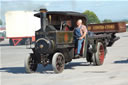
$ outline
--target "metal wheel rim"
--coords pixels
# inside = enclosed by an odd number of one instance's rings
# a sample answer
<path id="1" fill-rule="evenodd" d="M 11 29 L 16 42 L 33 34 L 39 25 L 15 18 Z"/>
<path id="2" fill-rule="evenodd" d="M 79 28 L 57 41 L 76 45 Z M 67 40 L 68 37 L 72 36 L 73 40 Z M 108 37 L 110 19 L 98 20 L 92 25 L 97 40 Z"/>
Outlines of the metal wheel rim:
<path id="1" fill-rule="evenodd" d="M 101 64 L 103 64 L 104 58 L 104 49 L 103 45 L 100 45 L 99 52 L 99 59 Z"/>
<path id="2" fill-rule="evenodd" d="M 64 59 L 62 55 L 58 55 L 57 59 L 56 60 L 56 66 L 57 70 L 61 72 L 62 70 L 63 72 L 64 67 L 64 63 L 65 65 L 64 60 Z"/>

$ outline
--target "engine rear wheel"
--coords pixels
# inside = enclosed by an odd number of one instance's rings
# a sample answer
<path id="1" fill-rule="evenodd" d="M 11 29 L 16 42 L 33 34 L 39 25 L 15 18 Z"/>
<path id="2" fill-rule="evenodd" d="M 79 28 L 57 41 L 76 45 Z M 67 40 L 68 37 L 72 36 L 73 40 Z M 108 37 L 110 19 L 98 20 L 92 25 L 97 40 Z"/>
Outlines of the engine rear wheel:
<path id="1" fill-rule="evenodd" d="M 93 64 L 99 66 L 97 65 L 102 65 L 104 61 L 105 52 L 104 51 L 104 47 L 102 43 L 100 42 L 98 42 L 97 45 L 97 52 L 93 54 L 92 61 L 93 59 Z"/>
<path id="2" fill-rule="evenodd" d="M 53 56 L 52 61 L 52 66 L 55 73 L 60 73 L 64 70 L 65 64 L 65 59 L 63 54 L 58 52 L 59 53 L 55 53 Z"/>
<path id="3" fill-rule="evenodd" d="M 26 56 L 25 63 L 25 71 L 28 73 L 32 73 L 36 71 L 37 67 L 38 64 L 36 62 L 32 56 L 31 55 L 27 57 Z"/>

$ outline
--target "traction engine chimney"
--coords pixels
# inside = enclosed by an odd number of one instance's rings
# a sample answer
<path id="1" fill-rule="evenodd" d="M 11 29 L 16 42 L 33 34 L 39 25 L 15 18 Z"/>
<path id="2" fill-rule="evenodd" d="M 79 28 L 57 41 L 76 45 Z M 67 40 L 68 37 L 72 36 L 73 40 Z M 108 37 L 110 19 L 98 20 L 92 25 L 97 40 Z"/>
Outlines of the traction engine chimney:
<path id="1" fill-rule="evenodd" d="M 44 33 L 45 32 L 46 26 L 46 21 L 47 15 L 46 17 L 47 11 L 47 9 L 40 9 L 40 13 L 41 25 L 41 29 Z"/>

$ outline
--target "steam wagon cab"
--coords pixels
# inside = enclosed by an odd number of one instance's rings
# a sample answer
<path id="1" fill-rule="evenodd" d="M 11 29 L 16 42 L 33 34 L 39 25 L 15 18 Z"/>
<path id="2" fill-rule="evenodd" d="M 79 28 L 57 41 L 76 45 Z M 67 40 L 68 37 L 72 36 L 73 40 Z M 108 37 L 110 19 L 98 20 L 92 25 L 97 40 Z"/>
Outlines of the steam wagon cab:
<path id="1" fill-rule="evenodd" d="M 35 14 L 35 16 L 41 19 L 41 28 L 37 31 L 35 33 L 36 41 L 35 46 L 33 49 L 32 47 L 33 53 L 31 53 L 29 57 L 26 57 L 25 64 L 26 72 L 30 73 L 36 71 L 38 64 L 42 64 L 44 67 L 48 65 L 48 64 L 52 64 L 53 69 L 55 73 L 59 73 L 63 71 L 66 63 L 72 61 L 72 59 L 77 59 L 75 56 L 77 50 L 76 45 L 75 47 L 76 42 L 74 42 L 74 33 L 73 31 L 76 26 L 76 23 L 78 19 L 82 19 L 83 23 L 83 24 L 87 26 L 87 20 L 86 16 L 82 14 L 77 12 L 61 11 L 48 11 L 44 9 L 42 9 L 41 8 L 40 13 Z M 110 36 L 104 35 L 106 36 L 100 35 L 94 35 L 93 33 L 89 32 L 88 33 L 82 44 L 81 52 L 81 56 L 77 58 L 81 58 L 84 57 L 86 58 L 88 62 L 92 63 L 95 65 L 101 65 L 103 64 L 105 55 L 107 51 L 106 52 L 106 47 L 105 38 Z"/>

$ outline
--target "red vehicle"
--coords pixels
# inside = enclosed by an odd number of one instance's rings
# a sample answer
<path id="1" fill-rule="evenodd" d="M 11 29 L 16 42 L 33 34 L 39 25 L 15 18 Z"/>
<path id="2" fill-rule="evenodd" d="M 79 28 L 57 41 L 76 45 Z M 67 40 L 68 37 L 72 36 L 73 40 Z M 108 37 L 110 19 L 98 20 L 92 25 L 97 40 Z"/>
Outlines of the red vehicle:
<path id="1" fill-rule="evenodd" d="M 6 28 L 2 27 L 0 29 L 0 41 L 3 41 L 4 40 L 6 36 L 5 37 L 6 34 L 5 29 Z"/>

